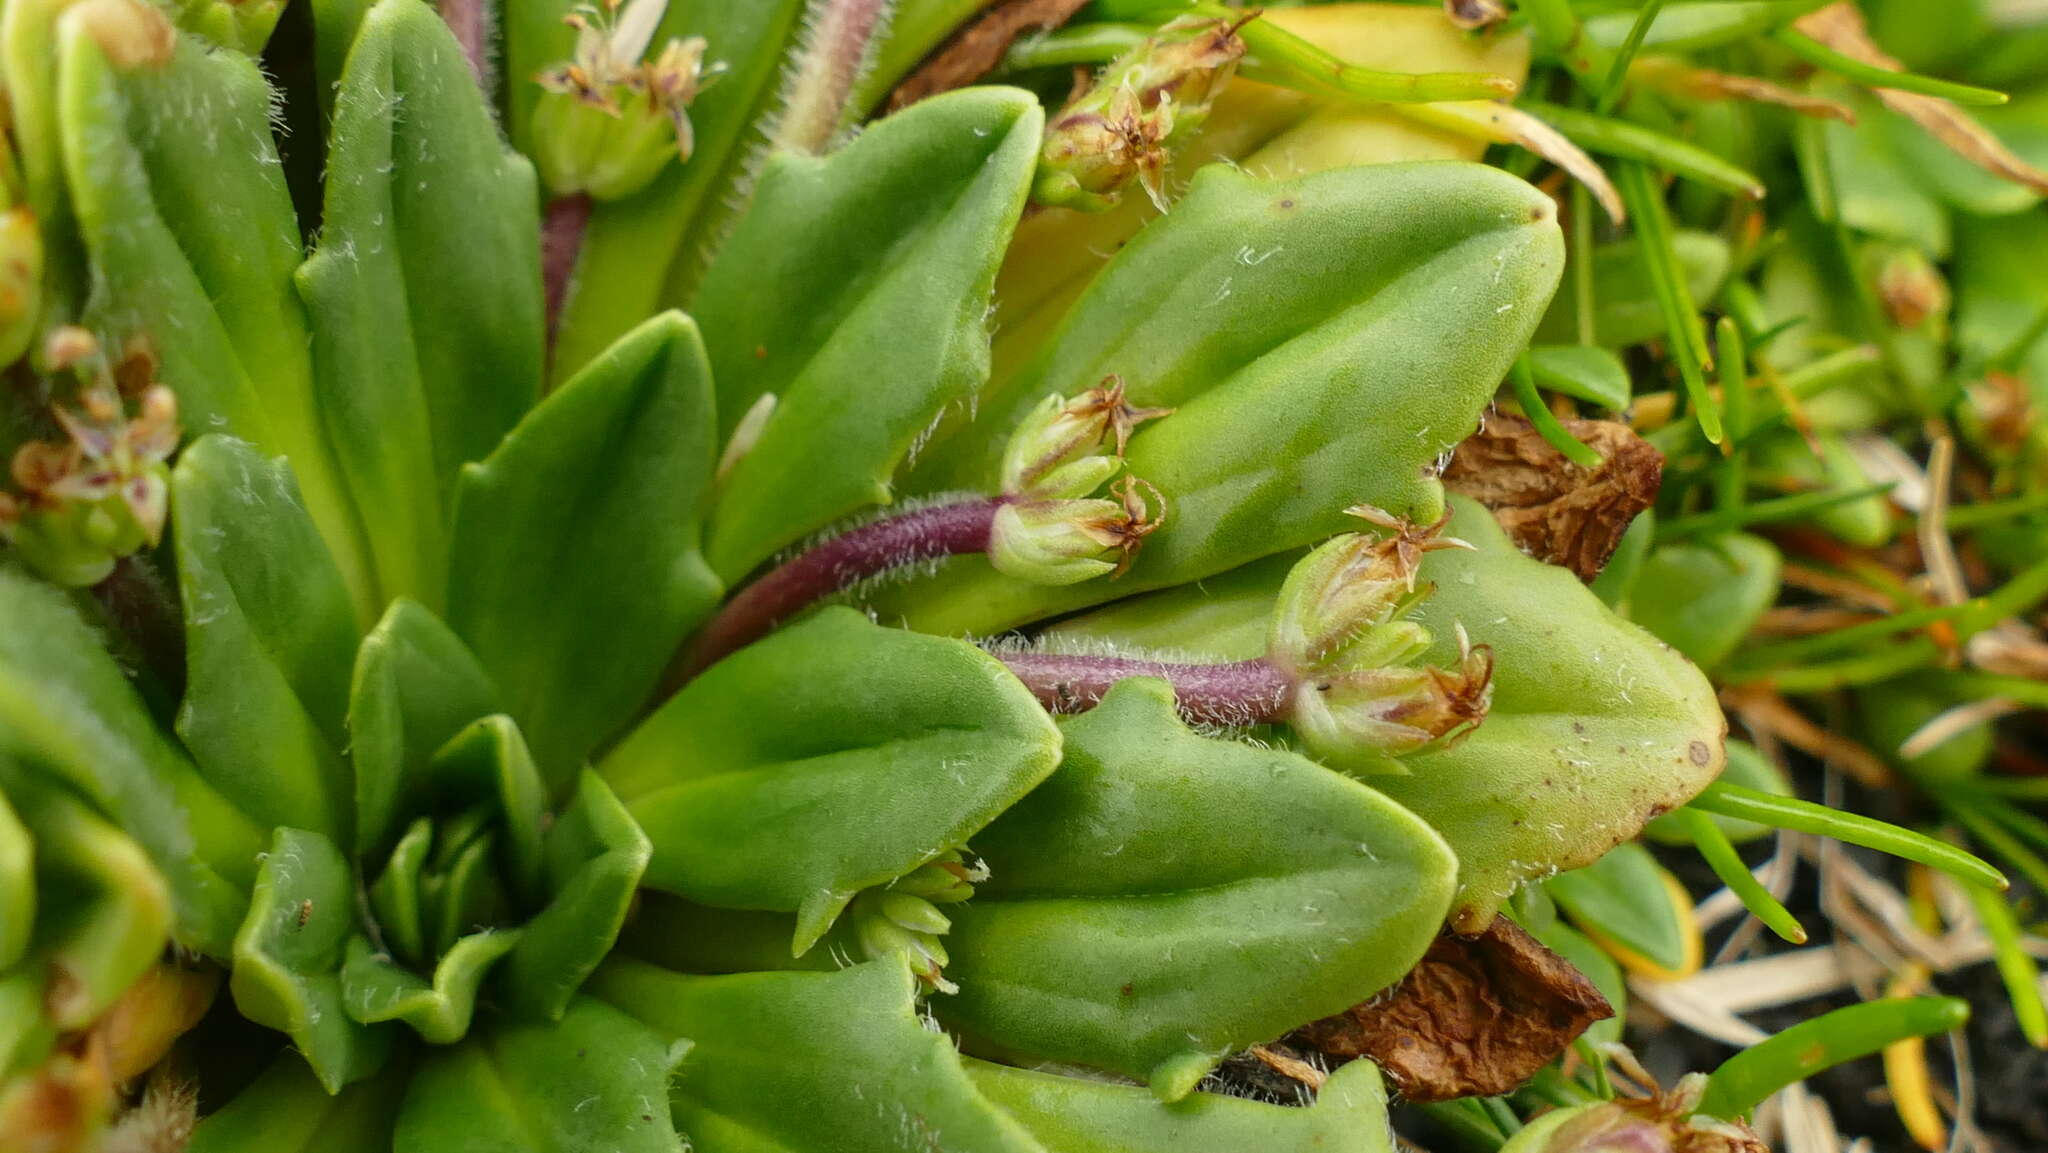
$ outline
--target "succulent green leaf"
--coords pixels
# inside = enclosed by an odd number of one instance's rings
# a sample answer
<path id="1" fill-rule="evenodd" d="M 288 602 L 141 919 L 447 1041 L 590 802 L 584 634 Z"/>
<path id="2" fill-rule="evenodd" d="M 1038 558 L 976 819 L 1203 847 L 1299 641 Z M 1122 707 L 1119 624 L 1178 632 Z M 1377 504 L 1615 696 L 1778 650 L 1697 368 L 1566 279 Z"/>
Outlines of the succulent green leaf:
<path id="1" fill-rule="evenodd" d="M 254 1082 L 201 1122 L 194 1132 L 187 1153 L 389 1153 L 394 1120 L 408 1072 L 397 1062 L 375 1077 L 331 1092 L 296 1054 L 285 1053 Z"/>
<path id="2" fill-rule="evenodd" d="M 1620 349 L 1663 335 L 1666 324 L 1639 247 L 1640 240 L 1630 239 L 1600 245 L 1593 252 L 1595 332 L 1601 348 Z M 1714 298 L 1727 276 L 1732 258 L 1727 243 L 1716 235 L 1688 230 L 1676 230 L 1671 243 L 1692 299 L 1703 302 Z M 1574 293 L 1558 293 L 1535 336 L 1543 344 L 1562 345 L 1577 340 L 1578 315 Z"/>
<path id="3" fill-rule="evenodd" d="M 416 0 L 381 0 L 365 14 L 342 76 L 332 119 L 320 244 L 296 275 L 311 318 L 318 401 L 350 491 L 361 509 L 381 599 L 410 596 L 437 610 L 447 583 L 449 506 L 460 465 L 485 458 L 538 398 L 542 363 L 538 209 L 532 168 L 523 158 L 506 150 L 460 47 L 433 9 Z"/>
<path id="4" fill-rule="evenodd" d="M 1043 1153 L 1023 1128 L 980 1096 L 948 1039 L 919 1021 L 913 979 L 904 964 L 881 960 L 833 972 L 755 973 L 710 977 L 686 975 L 632 962 L 610 963 L 593 978 L 592 991 L 680 1043 L 689 1043 L 670 1097 L 677 1123 L 700 1153 Z"/>
<path id="5" fill-rule="evenodd" d="M 544 849 L 548 904 L 528 922 L 525 934 L 500 972 L 511 1006 L 516 1011 L 548 1019 L 559 1018 L 582 983 L 610 951 L 626 919 L 653 850 L 646 836 L 600 777 L 587 769 L 579 779 L 575 802 L 547 831 Z"/>
<path id="6" fill-rule="evenodd" d="M 725 437 L 764 393 L 778 399 L 756 442 L 725 477 L 712 523 L 710 562 L 728 582 L 743 577 L 776 550 L 852 512 L 892 500 L 894 475 L 920 437 L 949 406 L 964 404 L 988 376 L 987 314 L 996 271 L 1034 172 L 1042 115 L 1036 99 L 1018 89 L 978 88 L 934 97 L 873 125 L 842 150 L 821 158 L 782 152 L 770 157 L 750 204 L 707 274 L 694 311 L 706 332 L 718 393 L 719 428 Z"/>
<path id="7" fill-rule="evenodd" d="M 486 461 L 463 468 L 455 515 L 447 618 L 498 684 L 506 707 L 518 719 L 552 793 L 562 791 L 594 748 L 640 710 L 685 634 L 716 604 L 722 589 L 699 553 L 702 511 L 710 490 L 714 456 L 711 380 L 696 326 L 682 314 L 669 311 L 642 324 L 550 396 L 510 433 Z"/>
<path id="8" fill-rule="evenodd" d="M 14 763 L 58 780 L 136 840 L 170 886 L 178 942 L 213 955 L 225 955 L 241 916 L 253 861 L 265 842 L 261 830 L 210 787 L 173 743 L 157 729 L 119 667 L 61 592 L 7 565 L 0 567 L 0 689 L 0 769 Z"/>
<path id="9" fill-rule="evenodd" d="M 352 866 L 330 839 L 315 832 L 279 827 L 258 871 L 248 915 L 236 937 L 230 981 L 237 1008 L 249 1019 L 287 1033 L 329 1093 L 377 1072 L 391 1051 L 391 1029 L 366 1027 L 346 1013 L 341 972 L 348 942 L 358 923 Z"/>
<path id="10" fill-rule="evenodd" d="M 428 960 L 425 918 L 424 871 L 433 841 L 433 821 L 421 816 L 412 823 L 393 849 L 367 893 L 371 913 L 376 919 L 386 946 L 401 960 L 420 965 Z"/>
<path id="11" fill-rule="evenodd" d="M 999 578 L 981 557 L 954 560 L 934 578 L 887 590 L 876 600 L 886 620 L 901 614 L 914 627 L 944 633 L 992 631 L 1121 595 L 1201 579 L 1273 553 L 1309 544 L 1347 527 L 1344 507 L 1363 501 L 1427 522 L 1443 502 L 1433 462 L 1472 430 L 1558 283 L 1563 246 L 1549 198 L 1501 171 L 1471 164 L 1429 163 L 1344 168 L 1287 181 L 1263 181 L 1218 165 L 1202 170 L 1171 213 L 1146 228 L 1095 279 L 1036 363 L 1005 396 L 985 398 L 982 420 L 939 449 L 950 470 L 929 480 L 943 486 L 986 486 L 1005 433 L 1025 408 L 1049 394 L 1073 395 L 1119 374 L 1134 405 L 1178 407 L 1174 414 L 1142 425 L 1129 443 L 1128 468 L 1163 494 L 1167 518 L 1122 578 L 1050 589 Z"/>
<path id="12" fill-rule="evenodd" d="M 291 469 L 283 460 L 267 460 L 246 442 L 211 434 L 185 449 L 172 475 L 173 533 L 186 635 L 187 688 L 177 716 L 177 731 L 211 783 L 263 826 L 290 825 L 345 840 L 349 835 L 350 779 L 345 759 L 348 673 L 357 640 L 356 620 L 346 587 L 305 508 Z"/>
<path id="13" fill-rule="evenodd" d="M 548 797 L 519 727 L 506 715 L 494 715 L 479 719 L 456 734 L 431 757 L 422 786 L 421 800 L 437 808 L 484 803 L 503 842 L 505 868 L 513 893 L 523 900 L 537 896 L 541 882 Z"/>
<path id="14" fill-rule="evenodd" d="M 84 1028 L 112 1005 L 122 992 L 162 956 L 172 925 L 172 909 L 164 879 L 133 840 L 62 789 L 22 779 L 18 773 L 5 772 L 0 779 L 36 839 L 39 853 L 40 918 L 33 925 L 35 944 L 25 968 L 47 983 L 37 1009 L 57 1031 Z"/>
<path id="15" fill-rule="evenodd" d="M 1317 1093 L 1315 1103 L 1304 1108 L 1207 1093 L 1194 1094 L 1176 1103 L 1164 1103 L 1142 1088 L 1021 1069 L 968 1059 L 965 1066 L 978 1091 L 1028 1128 L 1046 1149 L 1067 1153 L 1311 1153 L 1393 1153 L 1394 1146 L 1380 1070 L 1369 1060 L 1353 1060 L 1336 1070 Z"/>
<path id="16" fill-rule="evenodd" d="M 349 1017 L 365 1025 L 402 1020 L 430 1044 L 453 1044 L 467 1034 L 475 1010 L 478 991 L 487 973 L 521 940 L 522 930 L 483 930 L 461 937 L 436 961 L 430 982 L 380 952 L 361 935 L 349 939 L 340 973 L 341 1002 Z"/>
<path id="17" fill-rule="evenodd" d="M 661 46 L 671 37 L 703 36 L 724 72 L 699 94 L 688 110 L 695 144 L 688 162 L 669 166 L 647 190 L 624 200 L 593 204 L 557 327 L 551 379 L 565 380 L 663 303 L 686 304 L 732 214 L 743 204 L 760 161 L 765 118 L 774 104 L 784 72 L 785 49 L 806 5 L 800 0 L 757 0 L 741 4 L 670 4 L 651 42 Z M 499 6 L 506 74 L 523 78 L 570 57 L 575 35 L 560 20 L 568 5 L 561 0 L 512 0 Z M 513 142 L 530 155 L 536 150 L 530 127 L 538 85 L 508 85 L 508 130 Z"/>
<path id="18" fill-rule="evenodd" d="M 1673 542 L 1655 548 L 1646 560 L 1627 604 L 1630 618 L 1702 667 L 1711 668 L 1723 662 L 1777 597 L 1782 561 L 1777 549 L 1764 539 L 1736 532 L 1700 542 Z"/>
<path id="19" fill-rule="evenodd" d="M 1411 775 L 1374 777 L 1374 784 L 1430 822 L 1449 841 L 1461 861 L 1460 893 L 1453 923 L 1468 931 L 1482 930 L 1518 883 L 1584 865 L 1636 834 L 1649 818 L 1685 802 L 1720 773 L 1726 724 L 1710 683 L 1685 658 L 1611 612 L 1571 572 L 1523 556 L 1482 506 L 1458 496 L 1449 532 L 1477 548 L 1431 552 L 1423 561 L 1422 576 L 1436 588 L 1414 617 L 1431 630 L 1435 643 L 1422 659 L 1446 666 L 1457 658 L 1456 625 L 1494 650 L 1495 668 L 1493 707 L 1482 726 L 1453 747 L 1405 757 Z"/>
<path id="20" fill-rule="evenodd" d="M 160 362 L 159 378 L 177 394 L 180 420 L 187 429 L 225 432 L 253 443 L 262 455 L 285 455 L 305 492 L 305 503 L 347 578 L 359 616 L 371 613 L 358 519 L 341 482 L 315 400 L 306 315 L 291 283 L 302 256 L 298 227 L 271 133 L 271 90 L 254 62 L 239 53 L 211 51 L 192 36 L 177 36 L 169 61 L 118 68 L 100 47 L 87 21 L 67 21 L 62 39 L 62 130 L 72 205 L 95 279 L 88 317 L 118 351 L 129 337 L 142 337 Z M 160 19 L 138 5 L 134 19 Z"/>
<path id="21" fill-rule="evenodd" d="M 1724 722 L 1708 681 L 1679 655 L 1609 611 L 1570 572 L 1523 556 L 1482 507 L 1456 495 L 1450 533 L 1477 548 L 1427 553 L 1421 575 L 1436 586 L 1414 618 L 1430 627 L 1435 646 L 1419 659 L 1445 666 L 1457 659 L 1456 626 L 1463 623 L 1474 643 L 1491 645 L 1496 660 L 1492 709 L 1483 725 L 1452 747 L 1403 757 L 1411 775 L 1376 775 L 1371 783 L 1427 820 L 1449 840 L 1460 861 L 1461 891 L 1455 920 L 1466 931 L 1481 931 L 1521 881 L 1589 863 L 1608 847 L 1632 837 L 1643 821 L 1690 798 L 1719 772 Z M 1211 580 L 1122 602 L 1056 625 L 1057 636 L 1221 660 L 1263 656 L 1263 630 L 1290 559 L 1282 556 Z M 1184 612 L 1194 627 L 1174 626 Z"/>
<path id="22" fill-rule="evenodd" d="M 1530 360 L 1536 383 L 1547 390 L 1599 405 L 1611 411 L 1619 412 L 1626 408 L 1633 390 L 1626 368 L 1617 355 L 1608 349 L 1589 345 L 1542 345 L 1530 349 Z"/>
<path id="23" fill-rule="evenodd" d="M 19 961 L 28 948 L 36 916 L 37 900 L 35 869 L 36 852 L 34 838 L 4 794 L 0 794 L 0 972 L 4 972 Z"/>
<path id="24" fill-rule="evenodd" d="M 1146 678 L 1123 681 L 1092 711 L 1064 722 L 1066 757 L 1057 773 L 978 835 L 974 846 L 992 871 L 971 902 L 951 909 L 947 973 L 961 992 L 933 1003 L 944 1022 L 995 1050 L 1092 1065 L 1155 1081 L 1154 1091 L 1171 1100 L 1193 1086 L 1160 1086 L 1159 1073 L 1203 1072 L 1226 1052 L 1357 1004 L 1407 973 L 1440 929 L 1455 886 L 1456 861 L 1441 839 L 1418 818 L 1366 786 L 1291 753 L 1197 736 L 1177 718 L 1166 683 Z"/>
<path id="25" fill-rule="evenodd" d="M 667 1088 L 675 1054 L 656 1031 L 611 1006 L 589 998 L 577 998 L 558 1022 L 537 1024 L 500 1021 L 476 1032 L 460 1045 L 428 1051 L 407 1089 L 390 1149 L 395 1153 L 681 1153 L 684 1148 L 667 1110 Z"/>
<path id="26" fill-rule="evenodd" d="M 447 626 L 416 602 L 401 600 L 393 603 L 378 626 L 363 640 L 355 660 L 348 718 L 357 798 L 356 847 L 361 854 L 374 856 L 399 835 L 400 823 L 418 814 L 431 778 L 426 771 L 435 753 L 475 720 L 498 712 L 495 689 L 474 657 Z"/>
<path id="27" fill-rule="evenodd" d="M 1060 734 L 1024 687 L 992 657 L 967 643 L 878 627 L 850 608 L 831 607 L 721 661 L 674 696 L 606 758 L 600 771 L 653 842 L 646 884 L 705 903 L 736 908 L 811 912 L 794 950 L 803 953 L 856 891 L 888 882 L 966 840 L 1053 772 Z"/>
<path id="28" fill-rule="evenodd" d="M 1580 928 L 1593 932 L 1671 971 L 1683 968 L 1687 946 L 1684 930 L 1672 906 L 1662 868 L 1641 844 L 1631 843 L 1619 846 L 1587 866 L 1564 872 L 1544 882 L 1547 891 Z"/>

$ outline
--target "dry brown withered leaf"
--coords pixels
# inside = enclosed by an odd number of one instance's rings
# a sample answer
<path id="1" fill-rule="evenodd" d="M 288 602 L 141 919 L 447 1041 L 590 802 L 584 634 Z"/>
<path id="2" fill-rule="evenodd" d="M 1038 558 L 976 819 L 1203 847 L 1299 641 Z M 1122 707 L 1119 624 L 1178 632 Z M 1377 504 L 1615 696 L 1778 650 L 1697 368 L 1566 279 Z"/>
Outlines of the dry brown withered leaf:
<path id="1" fill-rule="evenodd" d="M 1912 120 L 1960 157 L 1998 176 L 2023 185 L 2048 196 L 2048 173 L 2027 164 L 1965 111 L 1949 101 L 1926 95 L 1879 88 L 1872 90 L 1886 106 Z M 1794 29 L 1832 49 L 1864 63 L 1893 71 L 1905 71 L 1903 64 L 1883 51 L 1869 35 L 1861 11 L 1846 0 L 1840 0 L 1794 21 Z"/>
<path id="2" fill-rule="evenodd" d="M 1534 115 L 1511 104 L 1493 101 L 1387 105 L 1388 110 L 1407 118 L 1470 137 L 1521 147 L 1546 159 L 1586 186 L 1591 195 L 1616 224 L 1626 223 L 1627 213 L 1617 190 L 1597 161 L 1562 133 Z"/>
<path id="3" fill-rule="evenodd" d="M 1643 57 L 1630 66 L 1629 76 L 1663 92 L 1700 101 L 1738 100 L 1779 105 L 1804 116 L 1837 119 L 1853 125 L 1857 120 L 1853 109 L 1841 102 L 1798 91 L 1759 77 L 1698 68 L 1672 57 Z"/>
<path id="4" fill-rule="evenodd" d="M 890 93 L 887 109 L 892 112 L 930 96 L 970 85 L 995 68 L 1012 43 L 1024 33 L 1059 28 L 1089 0 L 998 0 L 938 48 Z"/>
<path id="5" fill-rule="evenodd" d="M 1516 1088 L 1560 1053 L 1591 1024 L 1612 1016 L 1611 1006 L 1585 976 L 1505 917 L 1498 915 L 1478 937 L 1440 936 L 1414 970 L 1389 994 L 1299 1029 L 1289 1040 L 1323 1054 L 1332 1064 L 1364 1056 L 1376 1061 L 1407 1100 L 1423 1102 L 1502 1094 Z"/>
<path id="6" fill-rule="evenodd" d="M 1455 450 L 1442 478 L 1448 488 L 1486 504 L 1502 527 L 1525 553 L 1567 568 L 1589 581 L 1601 571 L 1634 516 L 1654 503 L 1661 481 L 1663 455 L 1623 423 L 1567 419 L 1565 428 L 1604 457 L 1600 467 L 1589 470 L 1574 464 L 1542 438 L 1525 418 L 1496 411 Z"/>

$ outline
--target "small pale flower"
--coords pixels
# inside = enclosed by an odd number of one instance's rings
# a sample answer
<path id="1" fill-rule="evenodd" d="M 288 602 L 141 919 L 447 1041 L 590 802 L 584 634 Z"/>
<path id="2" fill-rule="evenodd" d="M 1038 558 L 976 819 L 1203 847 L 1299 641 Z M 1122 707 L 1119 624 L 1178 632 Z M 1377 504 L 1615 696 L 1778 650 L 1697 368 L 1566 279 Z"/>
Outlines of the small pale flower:
<path id="1" fill-rule="evenodd" d="M 694 150 L 694 131 L 687 111 L 698 96 L 723 70 L 722 64 L 705 62 L 707 43 L 702 37 L 670 38 L 650 59 L 649 52 L 668 0 L 604 0 L 600 5 L 582 4 L 564 19 L 578 34 L 571 60 L 542 71 L 535 80 L 546 91 L 533 117 L 534 149 L 543 179 L 556 197 L 581 193 L 603 200 L 624 198 L 644 188 L 673 157 L 686 162 Z"/>

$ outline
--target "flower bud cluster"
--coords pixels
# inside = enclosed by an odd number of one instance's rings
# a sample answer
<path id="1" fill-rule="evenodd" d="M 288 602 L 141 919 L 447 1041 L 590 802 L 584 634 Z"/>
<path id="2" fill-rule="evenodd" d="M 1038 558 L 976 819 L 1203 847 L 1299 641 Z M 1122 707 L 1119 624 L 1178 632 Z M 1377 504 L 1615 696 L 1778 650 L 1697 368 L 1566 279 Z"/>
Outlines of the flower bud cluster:
<path id="1" fill-rule="evenodd" d="M 533 113 L 534 154 L 543 181 L 552 197 L 585 194 L 597 200 L 619 200 L 646 188 L 673 158 L 687 161 L 694 148 L 694 132 L 687 111 L 699 93 L 723 71 L 722 65 L 705 61 L 707 43 L 702 37 L 672 38 L 650 59 L 648 50 L 668 4 L 663 0 L 603 0 L 602 6 L 582 4 L 564 19 L 578 34 L 572 60 L 543 71 L 536 79 L 545 91 Z"/>
<path id="2" fill-rule="evenodd" d="M 155 361 L 145 350 L 133 349 L 117 363 L 111 363 L 90 331 L 68 325 L 53 332 L 44 355 L 53 371 L 77 379 L 78 407 L 53 404 L 51 412 L 64 440 L 30 440 L 19 447 L 11 461 L 12 492 L 0 492 L 0 537 L 33 567 L 57 583 L 81 588 L 105 579 L 118 559 L 160 541 L 168 510 L 168 471 L 165 463 L 179 441 L 176 399 L 168 388 L 154 381 Z"/>
<path id="3" fill-rule="evenodd" d="M 1471 546 L 1440 534 L 1449 517 L 1423 527 L 1366 505 L 1348 510 L 1382 531 L 1341 535 L 1316 549 L 1294 567 L 1282 589 L 1269 632 L 1267 660 L 1295 682 L 1286 718 L 1312 751 L 1329 763 L 1366 768 L 1439 742 L 1454 740 L 1483 720 L 1491 700 L 1492 656 L 1488 648 L 1472 646 L 1460 627 L 1458 665 L 1451 670 L 1411 663 L 1432 644 L 1429 632 L 1408 616 L 1431 590 L 1417 581 L 1422 556 L 1431 551 Z"/>
<path id="4" fill-rule="evenodd" d="M 1006 448 L 1001 467 L 1003 498 L 992 522 L 988 556 L 998 571 L 1040 584 L 1059 585 L 1125 572 L 1145 538 L 1164 522 L 1164 500 L 1153 486 L 1131 475 L 1119 476 L 1131 432 L 1142 421 L 1169 414 L 1170 409 L 1132 407 L 1120 378 L 1113 376 L 1072 400 L 1051 397 L 1023 421 Z M 1091 496 L 1107 483 L 1110 487 L 1106 497 Z"/>
<path id="5" fill-rule="evenodd" d="M 1189 138 L 1206 118 L 1214 99 L 1233 74 L 1246 46 L 1237 33 L 1239 25 L 1218 19 L 1189 16 L 1175 19 L 1109 65 L 1092 86 L 1076 96 L 1048 124 L 1033 195 L 1040 204 L 1099 211 L 1115 204 L 1134 181 L 1163 212 L 1166 205 L 1164 176 L 1171 149 Z"/>
<path id="6" fill-rule="evenodd" d="M 900 955 L 926 988 L 950 994 L 958 989 L 942 972 L 949 958 L 940 938 L 951 929 L 951 921 L 937 906 L 962 902 L 972 897 L 974 884 L 987 878 L 985 867 L 969 865 L 959 851 L 950 851 L 884 887 L 862 892 L 850 903 L 847 915 L 856 938 L 867 960 Z"/>

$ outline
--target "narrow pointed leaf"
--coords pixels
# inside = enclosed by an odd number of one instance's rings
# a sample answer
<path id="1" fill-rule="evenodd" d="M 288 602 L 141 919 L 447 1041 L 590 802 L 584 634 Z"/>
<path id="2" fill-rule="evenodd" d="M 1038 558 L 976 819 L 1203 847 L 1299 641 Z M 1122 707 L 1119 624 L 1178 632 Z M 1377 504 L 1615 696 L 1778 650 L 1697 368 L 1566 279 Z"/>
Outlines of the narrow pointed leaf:
<path id="1" fill-rule="evenodd" d="M 122 672 L 62 593 L 10 566 L 0 565 L 0 678 L 0 759 L 21 761 L 62 782 L 136 839 L 171 886 L 179 942 L 217 956 L 226 954 L 242 911 L 253 861 L 265 842 L 260 829 L 213 790 L 154 724 Z"/>
<path id="2" fill-rule="evenodd" d="M 236 938 L 231 983 L 237 1008 L 249 1019 L 286 1033 L 329 1093 L 374 1073 L 389 1055 L 391 1029 L 366 1027 L 345 1012 L 341 975 L 347 942 L 357 925 L 354 884 L 349 862 L 329 838 L 307 831 L 280 827 L 260 867 L 248 916 Z"/>
<path id="3" fill-rule="evenodd" d="M 350 698 L 349 724 L 357 800 L 357 851 L 374 856 L 399 835 L 401 822 L 417 814 L 429 780 L 425 771 L 440 748 L 478 718 L 498 712 L 495 689 L 473 656 L 447 626 L 415 602 L 400 599 L 362 642 L 356 658 Z"/>
<path id="4" fill-rule="evenodd" d="M 173 526 L 186 637 L 187 685 L 176 728 L 211 783 L 264 826 L 291 825 L 346 839 L 351 786 L 344 756 L 349 667 L 357 641 L 356 618 L 345 586 L 303 505 L 291 468 L 282 460 L 267 460 L 245 441 L 207 435 L 184 451 L 172 476 Z"/>
<path id="5" fill-rule="evenodd" d="M 95 280 L 90 317 L 117 349 L 131 337 L 141 337 L 160 360 L 160 379 L 177 393 L 180 419 L 187 429 L 225 432 L 252 443 L 262 455 L 284 455 L 304 488 L 307 507 L 347 578 L 359 612 L 371 611 L 358 519 L 340 479 L 315 398 L 305 312 L 291 284 L 302 255 L 296 219 L 272 137 L 270 89 L 254 61 L 238 53 L 210 50 L 194 37 L 178 36 L 167 60 L 120 69 L 103 52 L 85 22 L 64 24 L 61 116 L 70 196 Z"/>
<path id="6" fill-rule="evenodd" d="M 1142 1088 L 1004 1066 L 970 1059 L 965 1067 L 978 1090 L 1030 1130 L 1045 1148 L 1063 1153 L 1240 1153 L 1254 1149 L 1280 1153 L 1393 1153 L 1394 1145 L 1380 1071 L 1370 1060 L 1354 1060 L 1333 1072 L 1307 1108 L 1203 1092 L 1169 1105 Z"/>
<path id="7" fill-rule="evenodd" d="M 986 318 L 996 270 L 1035 169 L 1042 114 L 1034 97 L 1012 89 L 980 88 L 939 96 L 877 123 L 840 151 L 822 159 L 785 153 L 770 158 L 751 203 L 707 275 L 695 311 L 708 336 L 723 436 L 763 393 L 779 399 L 757 442 L 727 476 L 712 524 L 710 561 L 728 582 L 744 576 L 776 550 L 849 513 L 892 499 L 892 478 L 920 436 L 948 406 L 965 403 L 988 375 Z"/>
<path id="8" fill-rule="evenodd" d="M 485 458 L 538 397 L 542 354 L 537 202 L 531 165 L 505 149 L 458 44 L 432 8 L 416 0 L 380 0 L 364 16 L 340 83 L 331 127 L 320 244 L 298 273 L 298 286 L 311 316 L 318 399 L 349 488 L 365 518 L 381 602 L 408 595 L 438 609 L 448 576 L 448 512 L 459 466 Z"/>
<path id="9" fill-rule="evenodd" d="M 1059 733 L 1029 694 L 993 657 L 966 643 L 877 627 L 854 610 L 834 607 L 757 643 L 714 666 L 672 698 L 607 758 L 600 771 L 654 844 L 646 884 L 711 905 L 790 912 L 826 904 L 833 914 L 856 890 L 888 882 L 970 837 L 1053 771 Z"/>
<path id="10" fill-rule="evenodd" d="M 527 923 L 526 932 L 504 966 L 501 977 L 513 1009 L 549 1020 L 560 1017 L 576 990 L 611 950 L 634 900 L 652 852 L 650 842 L 600 777 L 588 770 L 580 778 L 575 803 L 548 829 L 545 849 L 548 904 Z"/>
<path id="11" fill-rule="evenodd" d="M 455 1046 L 436 1048 L 424 1057 L 407 1090 L 390 1147 L 393 1153 L 628 1153 L 683 1153 L 685 1147 L 670 1119 L 666 1097 L 672 1059 L 670 1047 L 651 1028 L 602 1002 L 580 997 L 559 1022 L 543 1024 L 497 1023 Z"/>
<path id="12" fill-rule="evenodd" d="M 1196 580 L 1344 529 L 1343 507 L 1363 501 L 1427 521 L 1442 507 L 1432 463 L 1470 432 L 1541 315 L 1562 272 L 1562 242 L 1550 199 L 1504 173 L 1478 165 L 1439 163 L 1346 168 L 1286 181 L 1263 181 L 1217 166 L 1203 169 L 1175 210 L 1140 233 L 1092 283 L 1036 363 L 1004 397 L 986 398 L 981 419 L 938 452 L 953 456 L 952 485 L 987 486 L 1008 429 L 1028 406 L 1048 394 L 1074 395 L 1118 374 L 1136 405 L 1178 407 L 1174 414 L 1141 426 L 1129 444 L 1129 471 L 1160 489 L 1168 514 L 1123 578 L 1047 589 L 1000 577 L 979 557 L 953 561 L 936 578 L 886 590 L 876 600 L 885 617 L 940 633 L 987 632 L 1138 591 Z"/>
<path id="13" fill-rule="evenodd" d="M 610 964 L 593 979 L 593 992 L 679 1042 L 689 1042 L 671 1096 L 677 1123 L 703 1153 L 766 1153 L 775 1149 L 815 1153 L 925 1153 L 936 1150 L 982 1153 L 1041 1153 L 1042 1147 L 977 1092 L 946 1036 L 924 1028 L 918 1017 L 912 976 L 902 964 L 883 960 L 828 973 L 754 973 L 717 977 L 689 976 L 627 961 Z"/>
<path id="14" fill-rule="evenodd" d="M 711 381 L 694 323 L 671 311 L 643 323 L 536 408 L 485 461 L 463 469 L 456 509 L 448 620 L 496 681 L 554 793 L 562 790 L 595 747 L 638 711 L 684 636 L 715 604 L 722 589 L 699 554 L 702 510 L 709 493 L 714 457 Z"/>
<path id="15" fill-rule="evenodd" d="M 1170 687 L 1150 678 L 1121 682 L 1095 710 L 1064 722 L 1066 757 L 1054 776 L 978 835 L 973 845 L 992 871 L 971 902 L 951 910 L 947 973 L 961 992 L 933 1003 L 944 1022 L 1001 1051 L 1092 1065 L 1143 1078 L 1265 1039 L 1365 1000 L 1406 973 L 1435 936 L 1450 904 L 1457 864 L 1442 840 L 1419 819 L 1366 786 L 1293 754 L 1194 735 L 1175 715 Z"/>

